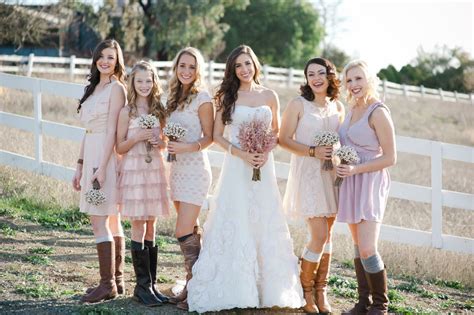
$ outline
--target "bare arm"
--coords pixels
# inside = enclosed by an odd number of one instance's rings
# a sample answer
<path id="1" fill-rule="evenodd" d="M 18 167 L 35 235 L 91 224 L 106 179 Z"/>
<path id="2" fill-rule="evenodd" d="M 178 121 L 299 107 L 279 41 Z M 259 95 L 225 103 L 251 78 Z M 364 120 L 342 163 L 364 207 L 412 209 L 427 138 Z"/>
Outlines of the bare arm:
<path id="1" fill-rule="evenodd" d="M 128 152 L 135 144 L 141 141 L 151 140 L 153 136 L 153 129 L 140 129 L 134 136 L 129 138 L 127 137 L 130 117 L 129 116 L 129 110 L 127 107 L 123 107 L 120 112 L 117 126 L 116 145 L 116 152 L 119 154 L 124 154 Z"/>
<path id="2" fill-rule="evenodd" d="M 72 180 L 72 184 L 74 189 L 77 191 L 78 191 L 81 189 L 80 182 L 82 175 L 83 164 L 79 163 L 76 164 L 76 169 L 75 174 Z M 83 160 L 84 158 L 84 150 L 85 134 L 81 142 L 80 152 L 78 160 Z"/>
<path id="3" fill-rule="evenodd" d="M 104 146 L 104 151 L 98 170 L 93 177 L 92 180 L 93 181 L 97 178 L 101 187 L 105 181 L 105 170 L 111 155 L 112 154 L 116 139 L 117 123 L 120 111 L 125 104 L 125 91 L 122 85 L 116 83 L 112 88 L 111 95 L 109 111 L 107 122 L 107 132 L 105 141 Z"/>
<path id="4" fill-rule="evenodd" d="M 336 101 L 337 109 L 338 112 L 339 126 L 342 124 L 345 118 L 345 109 L 343 105 L 340 101 Z"/>

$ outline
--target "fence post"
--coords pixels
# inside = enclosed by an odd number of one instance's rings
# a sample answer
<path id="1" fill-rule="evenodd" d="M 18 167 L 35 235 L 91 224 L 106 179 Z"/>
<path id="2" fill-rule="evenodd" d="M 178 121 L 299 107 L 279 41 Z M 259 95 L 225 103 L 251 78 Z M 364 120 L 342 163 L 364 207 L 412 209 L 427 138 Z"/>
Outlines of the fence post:
<path id="1" fill-rule="evenodd" d="M 431 143 L 431 190 L 432 224 L 432 246 L 435 248 L 443 248 L 442 233 L 443 209 L 442 204 L 442 143 L 433 141 Z"/>
<path id="2" fill-rule="evenodd" d="M 403 94 L 405 97 L 408 97 L 408 90 L 406 84 L 402 84 Z"/>
<path id="3" fill-rule="evenodd" d="M 28 77 L 31 77 L 33 71 L 34 55 L 33 53 L 30 53 L 28 57 L 27 74 Z"/>
<path id="4" fill-rule="evenodd" d="M 42 104 L 41 97 L 40 80 L 35 79 L 34 84 L 33 94 L 34 106 L 34 125 L 35 155 L 35 159 L 37 166 L 38 173 L 42 173 L 42 160 L 43 156 L 42 139 Z"/>
<path id="5" fill-rule="evenodd" d="M 474 93 L 470 93 L 470 96 L 471 104 L 474 105 Z"/>
<path id="6" fill-rule="evenodd" d="M 421 97 L 424 98 L 425 96 L 425 88 L 422 84 L 420 87 Z"/>
<path id="7" fill-rule="evenodd" d="M 208 81 L 209 87 L 212 87 L 213 81 L 213 73 L 214 69 L 213 64 L 214 66 L 214 61 L 212 60 L 210 60 L 208 64 Z"/>
<path id="8" fill-rule="evenodd" d="M 385 98 L 387 94 L 387 81 L 385 78 L 383 81 L 383 94 Z"/>
<path id="9" fill-rule="evenodd" d="M 269 79 L 269 73 L 268 66 L 266 63 L 264 66 L 263 64 L 263 69 L 264 81 L 264 85 L 268 85 Z"/>
<path id="10" fill-rule="evenodd" d="M 288 75 L 287 86 L 290 87 L 291 87 L 293 83 L 294 71 L 294 70 L 291 66 L 288 70 Z"/>
<path id="11" fill-rule="evenodd" d="M 444 101 L 444 97 L 443 90 L 440 88 L 438 89 L 441 101 Z"/>
<path id="12" fill-rule="evenodd" d="M 71 55 L 70 57 L 69 72 L 69 78 L 72 82 L 74 78 L 75 65 L 76 57 L 75 55 Z"/>
<path id="13" fill-rule="evenodd" d="M 456 103 L 457 102 L 459 102 L 459 98 L 458 93 L 457 91 L 454 91 L 454 95 Z"/>

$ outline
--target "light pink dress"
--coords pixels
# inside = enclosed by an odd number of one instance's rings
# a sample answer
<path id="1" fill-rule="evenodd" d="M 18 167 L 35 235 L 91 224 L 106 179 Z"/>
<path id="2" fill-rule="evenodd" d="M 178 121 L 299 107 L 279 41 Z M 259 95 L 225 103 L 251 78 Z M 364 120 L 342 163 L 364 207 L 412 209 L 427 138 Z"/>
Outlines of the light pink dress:
<path id="1" fill-rule="evenodd" d="M 170 185 L 171 199 L 174 201 L 186 202 L 191 204 L 201 206 L 207 197 L 211 183 L 212 173 L 207 153 L 205 149 L 202 151 L 176 154 L 177 161 L 170 163 Z M 201 90 L 194 98 L 183 110 L 177 110 L 172 113 L 167 121 L 181 124 L 187 131 L 185 136 L 181 141 L 185 143 L 197 142 L 202 136 L 202 129 L 198 113 L 199 107 L 205 103 L 211 102 L 211 96 L 206 92 Z"/>
<path id="2" fill-rule="evenodd" d="M 169 213 L 169 203 L 167 191 L 167 184 L 165 174 L 165 168 L 161 151 L 152 147 L 150 154 L 153 160 L 149 163 L 145 163 L 145 159 L 147 155 L 146 144 L 142 141 L 134 145 L 123 157 L 121 164 L 121 171 L 119 181 L 120 198 L 119 198 L 121 213 L 123 217 L 133 220 L 147 220 L 152 219 L 158 216 L 167 216 Z M 141 127 L 138 124 L 138 117 L 129 119 L 129 126 L 127 138 L 131 137 L 139 131 Z M 159 130 L 159 126 L 156 131 L 159 135 Z"/>
<path id="3" fill-rule="evenodd" d="M 335 170 L 329 171 L 325 171 L 321 169 L 322 164 L 320 159 L 313 157 L 291 154 L 290 170 L 283 202 L 284 209 L 288 216 L 293 219 L 319 217 L 335 217 L 338 209 L 337 204 L 337 192 L 334 186 L 335 174 Z M 316 106 L 311 102 L 300 96 L 299 98 L 303 105 L 303 113 L 298 123 L 295 133 L 294 139 L 299 143 L 310 146 L 314 144 L 314 138 L 317 133 L 323 131 L 330 131 L 337 132 L 339 125 L 339 115 L 336 102 L 330 102 L 326 108 L 321 108 Z"/>
<path id="4" fill-rule="evenodd" d="M 115 152 L 112 152 L 106 168 L 106 177 L 105 182 L 101 188 L 106 197 L 106 202 L 97 206 L 89 204 L 85 200 L 85 195 L 92 187 L 93 168 L 99 168 L 104 151 L 105 143 L 107 132 L 107 123 L 109 112 L 112 87 L 118 83 L 115 81 L 106 86 L 101 92 L 91 95 L 82 105 L 80 112 L 80 120 L 85 124 L 86 132 L 84 142 L 84 157 L 83 172 L 81 180 L 80 207 L 80 211 L 92 215 L 97 215 L 101 216 L 118 214 L 117 199 L 117 161 Z"/>

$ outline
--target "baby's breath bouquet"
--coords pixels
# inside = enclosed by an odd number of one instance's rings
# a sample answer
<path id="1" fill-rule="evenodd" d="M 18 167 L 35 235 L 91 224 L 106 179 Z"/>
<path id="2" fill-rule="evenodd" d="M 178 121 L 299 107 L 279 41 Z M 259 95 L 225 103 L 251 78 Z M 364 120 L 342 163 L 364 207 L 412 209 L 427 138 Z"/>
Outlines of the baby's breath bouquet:
<path id="1" fill-rule="evenodd" d="M 163 130 L 163 134 L 168 137 L 170 141 L 177 141 L 185 136 L 187 132 L 187 130 L 178 123 L 170 122 L 168 122 Z M 172 162 L 177 160 L 175 154 L 168 154 L 167 159 L 168 162 Z"/>
<path id="2" fill-rule="evenodd" d="M 353 147 L 349 146 L 343 146 L 337 150 L 336 151 L 334 155 L 338 157 L 341 161 L 341 164 L 353 164 L 357 163 L 361 160 L 360 159 L 356 151 Z M 340 186 L 343 180 L 343 178 L 339 177 L 337 177 L 335 181 L 335 186 Z"/>
<path id="3" fill-rule="evenodd" d="M 106 197 L 103 191 L 100 190 L 100 185 L 97 179 L 95 179 L 92 186 L 92 189 L 91 189 L 85 193 L 85 199 L 87 203 L 97 206 L 102 204 L 106 202 Z M 93 172 L 94 174 L 97 169 L 98 168 L 93 168 Z"/>
<path id="4" fill-rule="evenodd" d="M 316 134 L 314 138 L 314 145 L 317 146 L 333 146 L 339 142 L 339 136 L 337 132 L 329 131 L 321 131 Z M 331 170 L 333 169 L 333 165 L 332 160 L 325 160 L 322 167 L 323 170 Z"/>
<path id="5" fill-rule="evenodd" d="M 160 125 L 158 120 L 154 115 L 150 114 L 144 114 L 139 117 L 138 121 L 138 125 L 143 129 L 147 129 L 156 128 Z M 152 159 L 150 153 L 152 149 L 152 145 L 149 141 L 145 141 L 147 153 L 145 160 L 146 163 L 151 163 Z"/>
<path id="6" fill-rule="evenodd" d="M 263 153 L 270 152 L 276 144 L 276 138 L 271 129 L 269 128 L 267 123 L 263 120 L 256 118 L 250 121 L 244 122 L 239 126 L 239 132 L 238 137 L 241 148 L 245 151 L 252 153 Z M 259 168 L 254 168 L 253 171 L 252 181 L 261 181 L 261 173 Z"/>

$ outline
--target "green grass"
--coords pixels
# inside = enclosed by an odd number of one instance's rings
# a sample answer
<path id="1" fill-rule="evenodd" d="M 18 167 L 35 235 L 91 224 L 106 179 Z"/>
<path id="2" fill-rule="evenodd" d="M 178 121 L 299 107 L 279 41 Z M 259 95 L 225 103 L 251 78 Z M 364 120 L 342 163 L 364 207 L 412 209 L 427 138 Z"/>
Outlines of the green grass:
<path id="1" fill-rule="evenodd" d="M 331 289 L 332 293 L 338 296 L 346 298 L 351 298 L 356 299 L 358 295 L 356 291 L 357 287 L 357 283 L 355 280 L 351 279 L 347 279 L 335 274 L 334 274 L 332 275 L 331 275 L 328 282 Z"/>
<path id="2" fill-rule="evenodd" d="M 439 286 L 447 287 L 459 290 L 461 290 L 465 289 L 464 285 L 458 281 L 451 281 L 440 279 L 436 279 L 432 282 L 435 284 Z"/>
<path id="3" fill-rule="evenodd" d="M 350 269 L 354 269 L 354 264 L 353 260 L 343 260 L 341 263 L 342 267 Z"/>
<path id="4" fill-rule="evenodd" d="M 49 285 L 34 283 L 29 284 L 31 285 L 26 285 L 22 284 L 16 286 L 15 291 L 17 293 L 25 295 L 28 297 L 35 298 L 43 298 L 54 297 L 56 294 L 56 290 Z"/>
<path id="5" fill-rule="evenodd" d="M 0 232 L 3 236 L 12 237 L 16 235 L 16 231 L 12 227 L 5 223 L 1 222 L 0 223 Z"/>
<path id="6" fill-rule="evenodd" d="M 38 248 L 33 248 L 29 250 L 30 253 L 35 254 L 49 255 L 53 253 L 54 251 L 55 250 L 51 247 L 36 247 Z"/>
<path id="7" fill-rule="evenodd" d="M 51 260 L 47 257 L 42 256 L 38 255 L 32 255 L 30 256 L 26 256 L 24 259 L 25 261 L 35 265 L 49 265 L 51 264 Z"/>
<path id="8" fill-rule="evenodd" d="M 86 214 L 79 212 L 78 208 L 76 207 L 68 209 L 64 209 L 54 203 L 46 203 L 23 197 L 10 196 L 5 198 L 0 198 L 0 215 L 7 215 L 20 218 L 26 220 L 37 223 L 47 228 L 71 231 L 80 231 L 89 226 L 89 220 Z"/>
<path id="9" fill-rule="evenodd" d="M 173 283 L 176 282 L 172 279 L 166 276 L 162 275 L 158 275 L 157 278 L 157 282 L 160 283 Z"/>
<path id="10" fill-rule="evenodd" d="M 401 302 L 405 300 L 405 298 L 399 291 L 391 289 L 389 289 L 388 292 L 389 301 L 392 303 Z"/>

